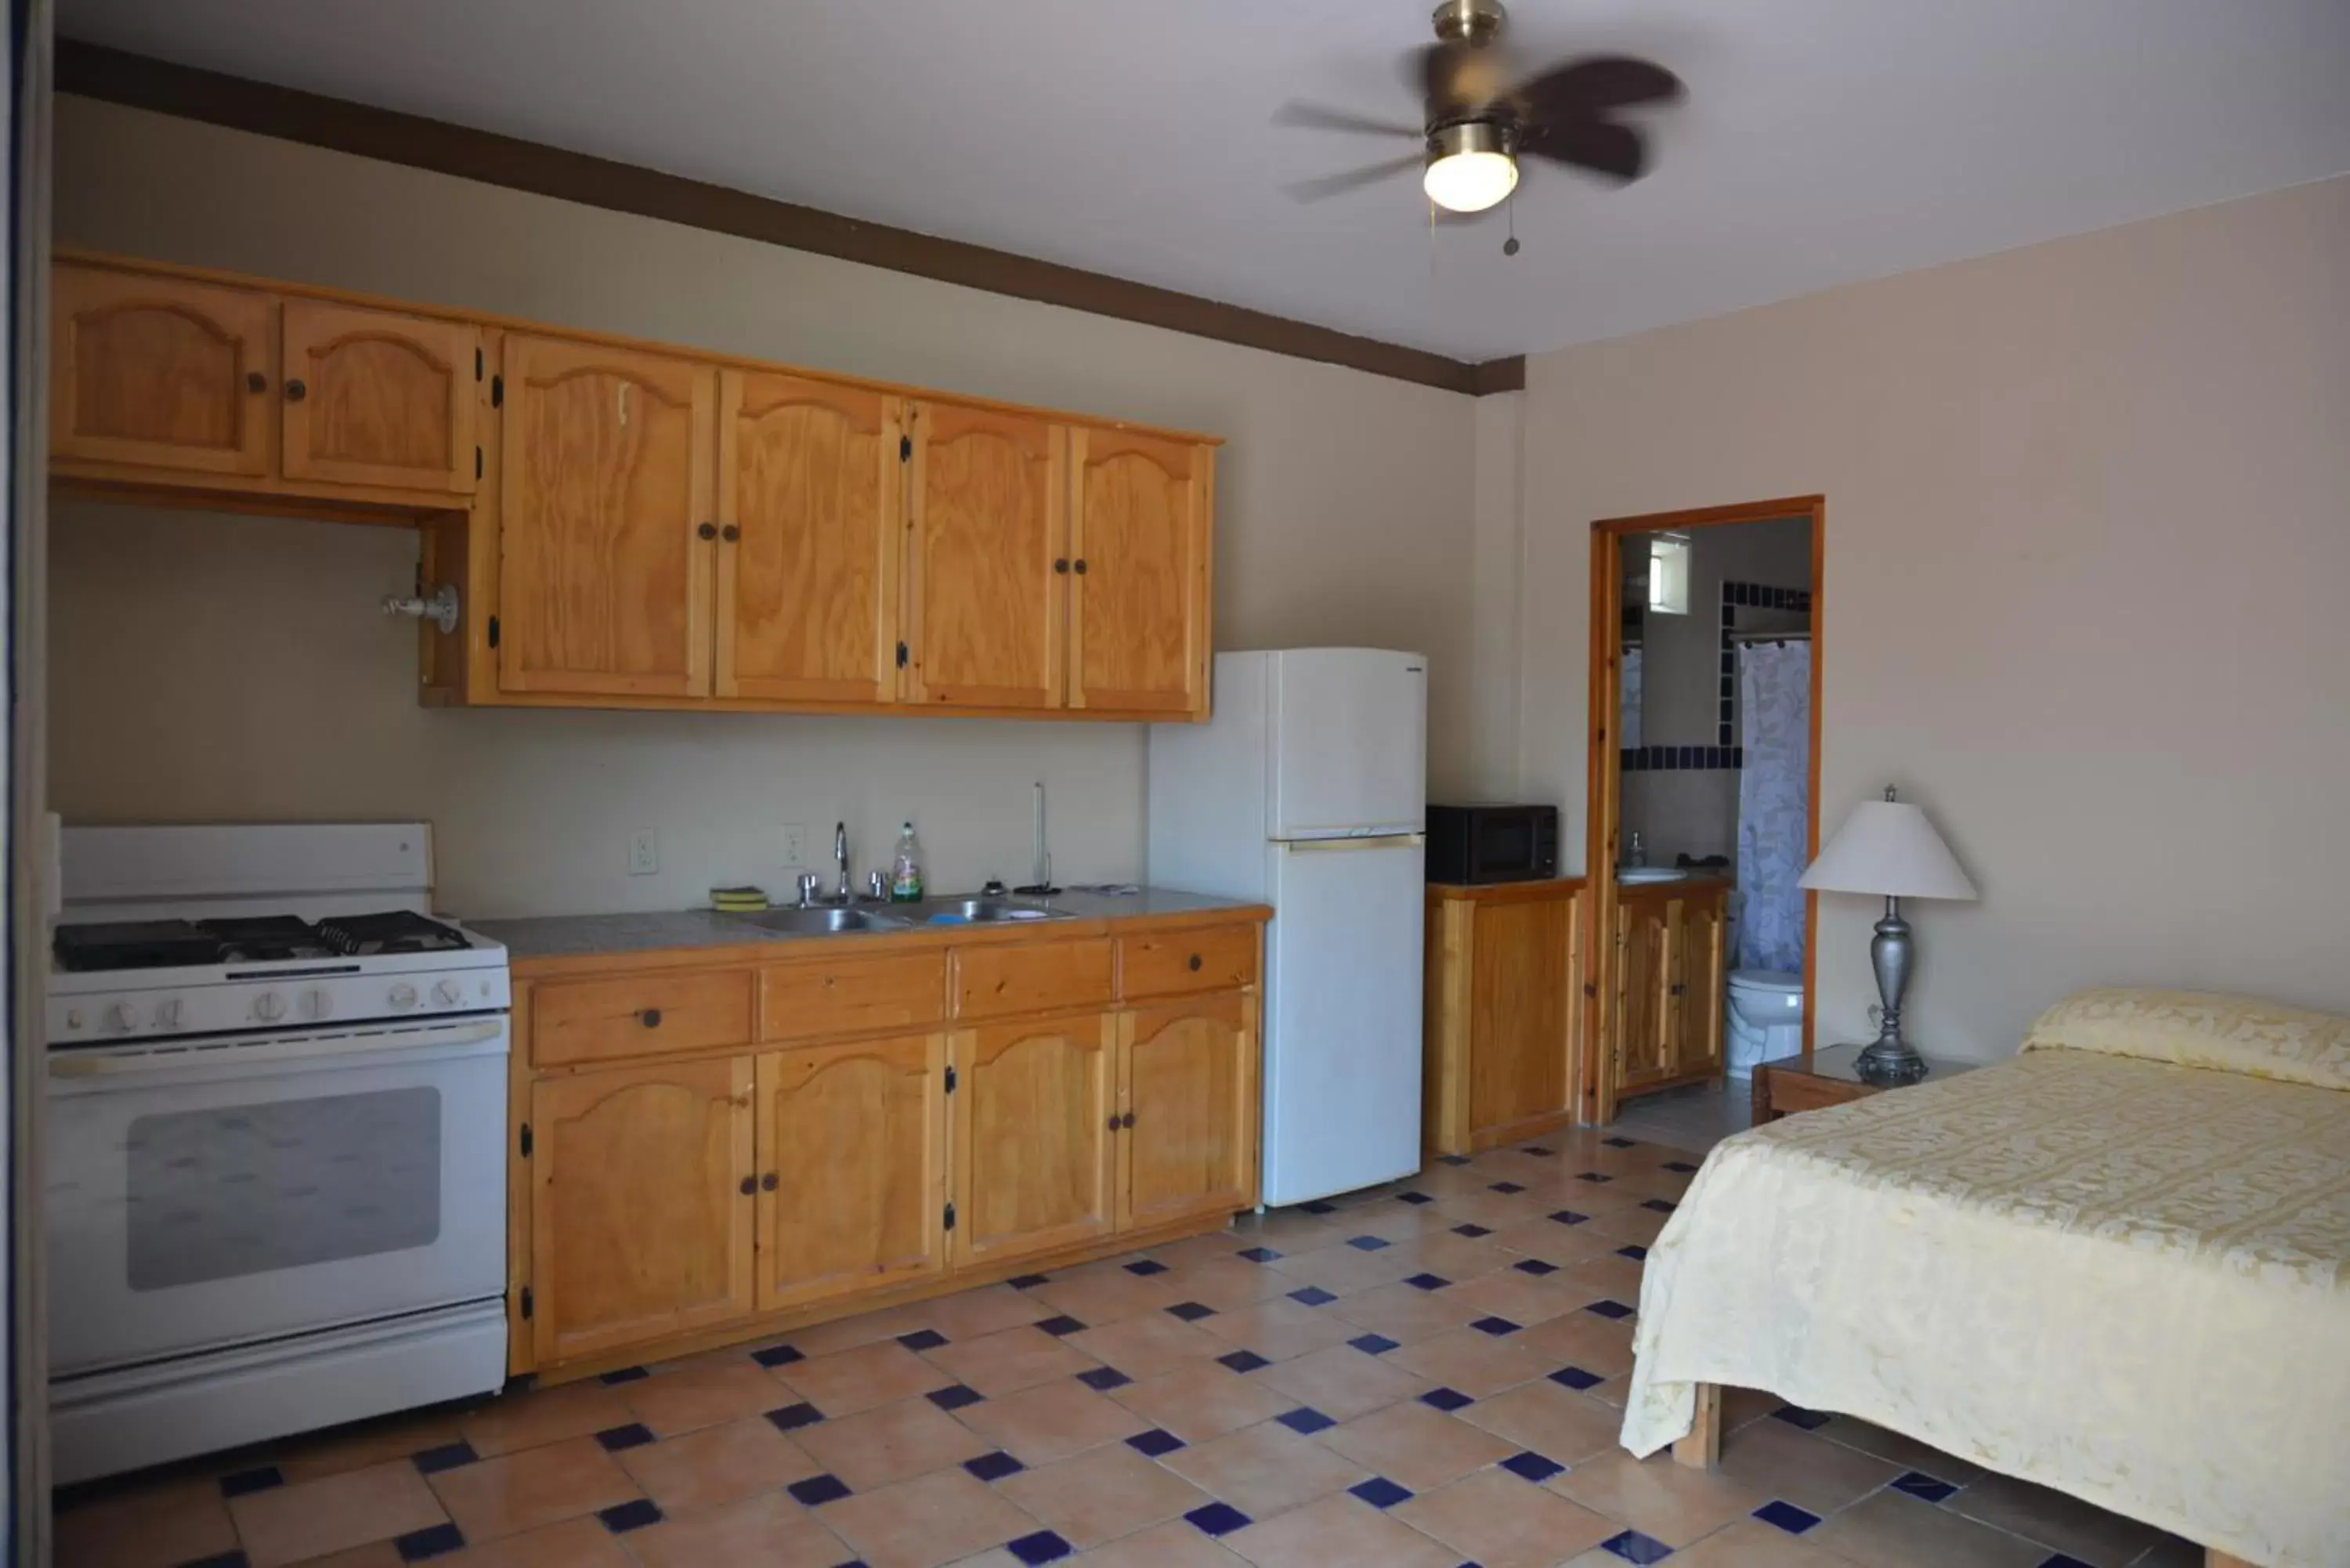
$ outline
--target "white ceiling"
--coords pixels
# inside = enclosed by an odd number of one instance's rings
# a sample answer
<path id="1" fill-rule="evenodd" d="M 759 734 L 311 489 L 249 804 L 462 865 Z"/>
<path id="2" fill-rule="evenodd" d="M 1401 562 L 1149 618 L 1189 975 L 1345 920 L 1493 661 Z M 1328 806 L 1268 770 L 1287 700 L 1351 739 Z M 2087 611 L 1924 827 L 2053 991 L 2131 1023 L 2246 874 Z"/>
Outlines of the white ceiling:
<path id="1" fill-rule="evenodd" d="M 1515 207 L 1522 254 L 1505 260 L 1500 217 L 1431 233 L 1416 180 L 1406 176 L 1306 208 L 1280 186 L 1388 155 L 1389 143 L 1268 124 L 1293 96 L 1406 120 L 1417 115 L 1394 61 L 1430 38 L 1427 0 L 58 0 L 61 34 L 626 161 L 871 220 L 1006 249 L 1473 360 L 1607 337 L 2350 171 L 2350 2 L 2313 0 L 1515 0 L 1512 43 L 1531 62 L 1604 49 L 1649 55 L 1683 76 L 1690 101 L 1654 118 L 1654 172 L 1617 192 L 1549 164 L 1530 167 Z"/>

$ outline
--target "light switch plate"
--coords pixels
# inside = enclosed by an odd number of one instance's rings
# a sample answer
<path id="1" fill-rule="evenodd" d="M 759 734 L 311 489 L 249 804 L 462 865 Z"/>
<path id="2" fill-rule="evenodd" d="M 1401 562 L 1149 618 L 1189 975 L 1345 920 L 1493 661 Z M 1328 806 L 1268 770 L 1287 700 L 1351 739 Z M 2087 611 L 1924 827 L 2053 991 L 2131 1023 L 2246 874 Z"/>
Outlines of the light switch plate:
<path id="1" fill-rule="evenodd" d="M 804 825 L 787 823 L 779 828 L 779 846 L 781 861 L 785 866 L 797 867 L 806 867 L 806 830 Z"/>

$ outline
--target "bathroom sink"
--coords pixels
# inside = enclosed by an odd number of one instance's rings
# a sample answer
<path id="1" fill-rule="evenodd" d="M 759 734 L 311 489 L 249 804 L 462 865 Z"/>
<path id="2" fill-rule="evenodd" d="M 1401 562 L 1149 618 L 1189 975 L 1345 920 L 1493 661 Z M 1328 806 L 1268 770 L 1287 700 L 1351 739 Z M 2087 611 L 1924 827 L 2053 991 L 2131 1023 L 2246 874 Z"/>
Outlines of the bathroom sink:
<path id="1" fill-rule="evenodd" d="M 918 907 L 917 919 L 931 924 L 999 923 L 1062 919 L 1073 918 L 1066 912 L 1000 898 L 983 897 L 928 901 Z"/>
<path id="2" fill-rule="evenodd" d="M 1688 879 L 1691 873 L 1683 869 L 1658 867 L 1622 867 L 1617 869 L 1617 879 L 1619 886 L 1631 886 L 1671 882 Z"/>
<path id="3" fill-rule="evenodd" d="M 910 921 L 868 909 L 848 907 L 798 908 L 793 907 L 731 917 L 776 932 L 794 935 L 813 935 L 901 930 L 909 928 Z"/>

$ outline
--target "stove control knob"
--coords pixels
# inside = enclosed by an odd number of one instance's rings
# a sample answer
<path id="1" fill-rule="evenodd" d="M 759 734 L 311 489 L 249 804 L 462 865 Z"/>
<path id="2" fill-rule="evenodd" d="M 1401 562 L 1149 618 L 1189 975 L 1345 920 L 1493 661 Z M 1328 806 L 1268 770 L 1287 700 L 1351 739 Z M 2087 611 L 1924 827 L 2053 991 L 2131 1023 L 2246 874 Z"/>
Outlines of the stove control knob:
<path id="1" fill-rule="evenodd" d="M 274 1023 L 283 1018 L 287 1008 L 283 997 L 273 992 L 265 992 L 255 999 L 252 1011 L 255 1017 L 265 1023 Z"/>
<path id="2" fill-rule="evenodd" d="M 139 1020 L 136 1009 L 130 1003 L 118 1002 L 109 1006 L 105 1014 L 105 1022 L 108 1028 L 119 1031 L 128 1032 L 137 1028 Z"/>
<path id="3" fill-rule="evenodd" d="M 389 1004 L 396 1012 L 405 1012 L 414 1007 L 418 1001 L 418 994 L 413 985 L 405 981 L 398 981 L 391 986 L 388 994 Z"/>
<path id="4" fill-rule="evenodd" d="M 329 1016 L 332 1011 L 332 997 L 325 989 L 313 989 L 305 992 L 300 1000 L 301 1014 L 308 1020 L 322 1020 Z"/>
<path id="5" fill-rule="evenodd" d="M 165 1000 L 158 1003 L 155 1011 L 154 1021 L 157 1027 L 167 1030 L 179 1028 L 182 1015 L 182 1003 L 178 998 Z"/>
<path id="6" fill-rule="evenodd" d="M 433 989 L 433 996 L 436 1002 L 442 1006 L 452 1007 L 459 1005 L 463 999 L 462 990 L 453 980 L 444 979 L 436 983 Z"/>

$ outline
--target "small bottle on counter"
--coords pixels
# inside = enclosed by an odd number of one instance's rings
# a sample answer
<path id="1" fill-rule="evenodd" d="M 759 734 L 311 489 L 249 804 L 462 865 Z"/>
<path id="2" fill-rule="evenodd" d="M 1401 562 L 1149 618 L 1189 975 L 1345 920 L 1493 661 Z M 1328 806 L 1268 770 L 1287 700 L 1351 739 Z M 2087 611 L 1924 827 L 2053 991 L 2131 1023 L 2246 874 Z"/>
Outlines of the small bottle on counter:
<path id="1" fill-rule="evenodd" d="M 924 888 L 920 861 L 920 848 L 913 825 L 909 821 L 902 825 L 892 864 L 889 895 L 891 902 L 917 902 L 923 897 Z"/>

